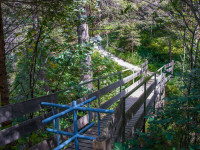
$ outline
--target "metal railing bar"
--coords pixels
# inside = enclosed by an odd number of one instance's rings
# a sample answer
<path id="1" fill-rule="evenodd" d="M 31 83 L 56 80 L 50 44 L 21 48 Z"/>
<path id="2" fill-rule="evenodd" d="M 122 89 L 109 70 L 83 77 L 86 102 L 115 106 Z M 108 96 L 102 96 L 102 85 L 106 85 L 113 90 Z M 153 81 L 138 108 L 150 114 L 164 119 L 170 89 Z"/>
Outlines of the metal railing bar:
<path id="1" fill-rule="evenodd" d="M 56 118 L 56 127 L 57 131 L 58 131 L 59 131 L 59 125 L 58 118 Z M 60 141 L 59 143 L 59 133 L 57 132 L 57 144 L 59 145 Z"/>
<path id="2" fill-rule="evenodd" d="M 67 113 L 68 113 L 74 110 L 73 106 L 72 108 L 66 109 L 68 110 L 62 111 L 62 112 L 50 117 L 43 120 L 42 123 L 47 123 L 53 120 L 66 114 Z"/>
<path id="3" fill-rule="evenodd" d="M 79 134 L 81 134 L 88 130 L 90 128 L 96 123 L 94 122 L 93 122 L 87 126 L 83 129 L 79 131 Z"/>
<path id="4" fill-rule="evenodd" d="M 54 150 L 59 150 L 74 140 L 74 139 L 78 137 L 78 135 L 74 135 L 74 136 L 70 138 L 55 148 Z"/>
<path id="5" fill-rule="evenodd" d="M 90 125 L 91 121 L 90 111 L 88 111 L 88 116 L 89 123 Z M 90 108 L 90 103 L 88 103 L 88 108 Z"/>
<path id="6" fill-rule="evenodd" d="M 47 127 L 47 131 L 55 133 L 59 133 L 60 134 L 69 136 L 73 136 L 73 134 L 68 132 L 57 130 L 52 129 L 48 128 Z"/>
<path id="7" fill-rule="evenodd" d="M 74 130 L 74 135 L 78 135 L 77 132 L 78 134 L 78 130 L 77 119 L 77 110 L 73 109 L 73 116 Z M 77 136 L 75 139 L 75 149 L 78 150 L 79 149 L 79 145 L 77 137 L 78 138 Z M 73 108 L 77 106 L 76 101 L 73 101 L 72 104 Z"/>
<path id="8" fill-rule="evenodd" d="M 114 111 L 115 110 L 100 109 L 96 108 L 92 108 L 80 107 L 76 106 L 71 108 L 70 108 L 62 112 L 50 117 L 43 120 L 42 123 L 47 123 L 51 121 L 64 115 L 70 112 L 75 110 L 76 112 L 76 110 L 87 111 L 97 112 L 106 113 L 113 113 Z"/>
<path id="9" fill-rule="evenodd" d="M 90 128 L 95 124 L 95 122 L 91 123 L 83 129 L 82 130 L 78 132 L 77 115 L 77 110 L 97 112 L 100 113 L 112 113 L 115 111 L 113 110 L 108 110 L 96 108 L 82 107 L 78 107 L 81 106 L 82 106 L 88 103 L 88 104 L 92 101 L 96 99 L 96 96 L 95 96 L 93 97 L 78 105 L 77 106 L 76 101 L 73 101 L 72 104 L 71 108 L 69 108 L 66 110 L 62 112 L 52 116 L 48 118 L 43 120 L 42 123 L 46 123 L 48 122 L 56 119 L 56 131 L 54 127 L 54 129 L 49 129 L 48 127 L 47 131 L 52 132 L 57 134 L 57 142 L 58 146 L 53 150 L 61 149 L 62 148 L 74 140 L 75 140 L 75 149 L 77 150 L 79 149 L 79 145 L 78 138 L 89 139 L 89 140 L 93 140 L 96 138 L 87 136 L 79 135 L 82 133 L 86 131 Z M 73 118 L 74 130 L 74 134 L 62 131 L 59 130 L 59 125 L 58 118 L 70 112 L 73 111 Z M 66 135 L 68 136 L 72 136 L 71 138 L 61 144 L 60 145 L 59 138 L 60 134 Z M 100 136 L 100 130 L 99 115 L 98 118 L 98 133 Z M 51 106 L 55 107 L 55 105 L 53 105 L 50 103 Z M 60 106 L 58 103 L 56 106 Z M 64 106 L 62 105 L 61 105 L 62 107 Z M 46 105 L 48 106 L 47 103 Z"/>
<path id="10" fill-rule="evenodd" d="M 98 135 L 100 135 L 100 123 L 99 118 L 100 120 L 100 115 L 99 112 L 97 116 L 98 124 Z"/>
<path id="11" fill-rule="evenodd" d="M 52 112 L 54 116 L 55 114 L 54 107 L 52 107 Z M 53 121 L 54 131 L 55 129 L 55 118 Z"/>
<path id="12" fill-rule="evenodd" d="M 86 139 L 90 140 L 94 140 L 96 138 L 92 137 L 91 137 L 83 135 L 78 135 L 78 138 Z"/>
<path id="13" fill-rule="evenodd" d="M 113 113 L 114 111 L 114 110 L 100 109 L 96 108 L 92 108 L 80 107 L 76 107 L 73 109 L 77 110 L 86 111 L 98 112 L 103 113 Z"/>
<path id="14" fill-rule="evenodd" d="M 69 108 L 72 107 L 68 105 L 58 104 L 45 102 L 41 102 L 41 105 L 48 106 L 56 107 L 61 108 Z"/>

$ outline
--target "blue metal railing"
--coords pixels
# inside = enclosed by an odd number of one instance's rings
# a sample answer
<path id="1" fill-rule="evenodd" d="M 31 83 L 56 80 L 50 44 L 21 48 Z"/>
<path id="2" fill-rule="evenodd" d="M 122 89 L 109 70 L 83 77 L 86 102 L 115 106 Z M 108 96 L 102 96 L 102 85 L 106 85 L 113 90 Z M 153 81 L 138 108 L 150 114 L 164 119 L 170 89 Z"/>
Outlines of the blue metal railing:
<path id="1" fill-rule="evenodd" d="M 81 134 L 88 130 L 90 128 L 95 124 L 95 122 L 91 122 L 91 119 L 90 112 L 105 113 L 113 113 L 114 111 L 115 110 L 110 110 L 95 108 L 90 108 L 90 103 L 96 99 L 97 97 L 95 96 L 79 104 L 75 103 L 77 102 L 75 101 L 72 102 L 72 106 L 67 105 L 57 104 L 45 102 L 41 102 L 41 105 L 47 106 L 51 106 L 52 108 L 53 116 L 50 117 L 43 120 L 42 123 L 47 123 L 51 121 L 53 121 L 53 129 L 47 128 L 48 133 L 49 132 L 56 133 L 57 135 L 57 142 L 58 146 L 53 150 L 58 150 L 62 148 L 71 142 L 75 140 L 75 149 L 77 150 L 79 149 L 79 145 L 78 138 L 80 138 L 90 140 L 94 140 L 95 138 L 93 137 L 82 135 Z M 74 129 L 74 133 L 71 133 L 59 130 L 59 125 L 58 118 L 72 111 L 73 111 L 73 117 Z M 88 125 L 82 129 L 83 130 L 78 131 L 77 118 L 77 110 L 86 111 L 88 111 L 89 115 L 89 125 Z M 60 144 L 59 140 L 59 136 L 60 134 L 62 135 L 73 136 L 61 144 Z M 54 107 L 61 108 L 65 108 L 67 109 L 59 113 L 55 114 Z M 98 133 L 100 136 L 100 119 L 99 115 L 97 115 L 98 123 Z M 85 105 L 88 104 L 88 107 L 81 107 Z"/>

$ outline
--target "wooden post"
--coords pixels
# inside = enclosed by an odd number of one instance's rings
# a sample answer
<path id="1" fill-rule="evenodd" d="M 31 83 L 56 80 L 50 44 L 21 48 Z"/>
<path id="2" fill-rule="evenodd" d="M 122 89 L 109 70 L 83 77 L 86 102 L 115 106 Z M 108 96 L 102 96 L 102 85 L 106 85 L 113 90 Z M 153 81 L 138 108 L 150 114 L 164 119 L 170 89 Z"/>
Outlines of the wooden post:
<path id="1" fill-rule="evenodd" d="M 146 81 L 144 84 L 144 99 L 145 97 L 144 102 L 144 122 L 143 131 L 145 134 L 145 123 L 146 119 L 145 121 L 146 111 L 146 100 L 147 96 L 146 91 Z"/>
<path id="2" fill-rule="evenodd" d="M 120 72 L 119 77 L 121 81 L 122 78 L 122 72 Z M 122 90 L 122 86 L 120 86 L 120 94 Z"/>
<path id="3" fill-rule="evenodd" d="M 147 69 L 148 69 L 148 60 L 146 59 L 145 58 L 145 63 L 147 63 L 146 65 L 145 68 L 147 65 Z M 145 77 L 147 77 L 147 70 L 145 72 Z"/>
<path id="4" fill-rule="evenodd" d="M 106 48 L 108 48 L 108 33 L 106 32 L 107 39 L 107 43 Z"/>
<path id="5" fill-rule="evenodd" d="M 158 100 L 161 100 L 161 96 L 162 88 L 162 83 L 163 77 L 162 68 L 161 70 L 161 75 L 160 86 L 160 90 L 159 95 L 160 93 L 160 99 Z"/>
<path id="6" fill-rule="evenodd" d="M 157 93 L 156 88 L 157 84 L 156 73 L 155 74 L 155 82 L 154 95 L 158 94 Z M 154 101 L 154 115 L 155 113 L 155 108 L 157 96 L 156 97 Z"/>
<path id="7" fill-rule="evenodd" d="M 164 107 L 165 88 L 166 89 L 166 83 L 165 80 L 166 80 L 166 73 L 163 74 L 163 79 L 164 80 L 163 83 L 164 85 L 163 85 L 162 104 L 164 105 L 162 107 Z M 165 67 L 166 68 L 166 67 Z M 166 69 L 165 70 L 166 70 Z"/>
<path id="8" fill-rule="evenodd" d="M 135 80 L 134 75 L 134 69 L 132 69 L 133 75 L 133 85 L 134 83 L 134 78 Z"/>
<path id="9" fill-rule="evenodd" d="M 122 131 L 123 129 L 122 134 L 122 143 L 124 146 L 125 140 L 125 132 L 126 122 L 125 118 L 126 120 L 125 111 L 125 103 L 126 99 L 125 98 L 121 99 L 123 100 L 123 107 L 122 118 L 123 116 L 122 120 L 123 118 L 122 123 L 123 121 L 122 126 Z"/>
<path id="10" fill-rule="evenodd" d="M 173 75 L 174 65 L 174 60 L 172 60 L 172 68 L 173 68 L 171 72 L 172 76 Z"/>
<path id="11" fill-rule="evenodd" d="M 107 136 L 100 136 L 94 140 L 93 143 L 93 150 L 111 150 L 111 139 L 106 137 Z"/>

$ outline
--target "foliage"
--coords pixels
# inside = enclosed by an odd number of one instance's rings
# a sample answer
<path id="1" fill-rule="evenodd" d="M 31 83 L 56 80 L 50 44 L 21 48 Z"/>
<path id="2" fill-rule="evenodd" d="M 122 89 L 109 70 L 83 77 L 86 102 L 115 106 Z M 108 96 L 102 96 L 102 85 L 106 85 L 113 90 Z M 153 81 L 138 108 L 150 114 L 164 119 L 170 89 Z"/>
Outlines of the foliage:
<path id="1" fill-rule="evenodd" d="M 120 147 L 126 147 L 126 149 L 199 149 L 200 142 L 200 138 L 199 134 L 200 128 L 199 123 L 200 119 L 200 115 L 199 110 L 200 110 L 199 91 L 200 87 L 199 83 L 199 79 L 197 79 L 197 75 L 200 71 L 199 69 L 187 73 L 182 76 L 177 77 L 181 79 L 179 85 L 182 81 L 183 77 L 185 81 L 190 79 L 191 84 L 186 84 L 189 82 L 185 82 L 184 86 L 179 89 L 184 91 L 186 95 L 169 95 L 169 97 L 165 98 L 165 107 L 157 109 L 155 114 L 152 113 L 151 115 L 147 116 L 148 122 L 146 122 L 147 130 L 144 134 L 138 130 L 137 130 L 133 139 L 126 142 L 125 146 L 118 144 L 116 145 L 116 149 Z"/>
<path id="2" fill-rule="evenodd" d="M 93 37 L 97 34 L 101 34 L 103 38 L 102 45 L 115 55 L 133 64 L 138 65 L 142 63 L 147 58 L 149 62 L 148 70 L 155 71 L 164 64 L 168 63 L 171 59 L 175 60 L 178 66 L 174 71 L 183 73 L 180 77 L 176 76 L 173 81 L 169 82 L 166 87 L 166 92 L 169 97 L 167 101 L 166 106 L 155 115 L 149 116 L 148 129 L 148 133 L 138 133 L 139 138 L 136 138 L 128 142 L 129 147 L 138 147 L 150 149 L 161 149 L 186 148 L 195 149 L 200 148 L 194 143 L 199 144 L 199 139 L 195 141 L 196 137 L 199 133 L 199 105 L 199 61 L 199 27 L 200 23 L 199 18 L 199 5 L 198 1 L 178 0 L 172 0 L 168 1 L 164 0 L 157 1 L 153 0 L 126 1 L 118 0 L 79 0 L 75 1 L 69 0 L 59 0 L 55 2 L 45 0 L 14 1 L 9 0 L 0 2 L 3 12 L 4 35 L 0 35 L 5 38 L 6 62 L 6 67 L 8 74 L 10 94 L 9 93 L 10 103 L 22 102 L 31 98 L 49 94 L 75 86 L 77 87 L 64 92 L 59 94 L 59 103 L 67 103 L 79 98 L 98 89 L 98 82 L 93 83 L 93 89 L 89 89 L 85 86 L 78 87 L 80 83 L 81 74 L 88 74 L 83 69 L 86 58 L 92 54 L 93 79 L 115 72 L 122 70 L 122 68 L 108 58 L 100 56 L 98 52 L 93 53 L 94 43 L 84 43 L 82 46 L 77 44 L 77 27 L 84 23 L 89 24 L 90 33 Z M 50 136 L 41 130 L 37 132 L 39 136 L 35 133 L 28 135 L 24 138 L 18 140 L 13 148 L 20 149 L 34 144 Z M 29 115 L 13 120 L 13 125 L 36 116 L 43 114 L 46 109 L 42 109 L 41 112 L 35 112 L 33 116 Z M 100 89 L 118 80 L 120 76 L 116 75 L 100 82 Z M 119 93 L 119 88 L 101 98 L 101 103 Z M 61 123 L 62 129 L 71 124 L 62 118 Z M 119 144 L 115 147 L 121 149 L 123 145 Z M 96 100 L 92 106 L 98 106 Z M 80 112 L 79 117 L 85 114 Z M 122 75 L 127 75 L 131 72 L 129 72 Z M 128 86 L 127 83 L 122 89 Z M 107 34 L 109 39 L 107 44 Z M 69 121 L 72 116 L 68 116 Z M 83 14 L 87 14 L 86 18 Z"/>

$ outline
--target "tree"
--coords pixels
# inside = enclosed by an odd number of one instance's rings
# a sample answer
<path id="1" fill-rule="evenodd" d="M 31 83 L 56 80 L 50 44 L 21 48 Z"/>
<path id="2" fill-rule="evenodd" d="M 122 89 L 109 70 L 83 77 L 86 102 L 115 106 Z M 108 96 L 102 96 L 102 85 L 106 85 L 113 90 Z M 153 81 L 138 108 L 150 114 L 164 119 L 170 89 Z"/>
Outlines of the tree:
<path id="1" fill-rule="evenodd" d="M 4 36 L 3 25 L 2 8 L 2 3 L 0 0 L 0 89 L 1 101 L 1 105 L 4 106 L 9 104 L 9 95 L 8 82 L 7 78 L 6 63 L 5 46 Z"/>
<path id="2" fill-rule="evenodd" d="M 87 22 L 88 20 L 88 7 L 87 5 L 83 6 L 83 4 L 79 4 L 78 6 L 79 8 L 79 12 L 78 17 L 80 21 L 80 26 L 79 24 L 77 28 L 78 40 L 78 44 L 79 44 L 84 48 L 85 46 L 86 48 L 89 41 L 89 27 Z M 91 62 L 91 55 L 88 55 L 83 61 L 83 65 L 81 71 L 82 73 L 81 77 L 81 81 L 86 82 L 92 79 L 92 75 Z M 90 89 L 92 89 L 92 83 L 87 84 L 87 86 Z"/>

